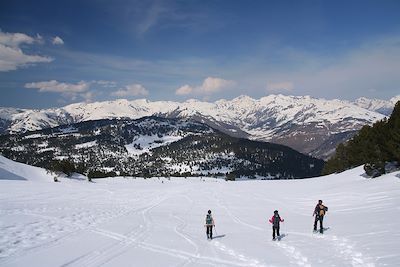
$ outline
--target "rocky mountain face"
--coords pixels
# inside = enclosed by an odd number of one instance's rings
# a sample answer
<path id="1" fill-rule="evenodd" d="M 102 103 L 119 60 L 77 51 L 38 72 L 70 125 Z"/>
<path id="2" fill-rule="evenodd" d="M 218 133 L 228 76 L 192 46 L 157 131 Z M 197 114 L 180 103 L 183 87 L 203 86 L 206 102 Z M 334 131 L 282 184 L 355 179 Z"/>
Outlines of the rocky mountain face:
<path id="1" fill-rule="evenodd" d="M 62 108 L 39 110 L 12 110 L 0 109 L 0 130 L 4 133 L 15 133 L 42 129 L 67 124 L 92 120 L 122 118 L 136 119 L 146 116 L 156 116 L 168 118 L 189 118 L 206 124 L 213 128 L 232 136 L 277 143 L 289 146 L 301 152 L 325 159 L 331 156 L 337 144 L 344 141 L 363 126 L 384 118 L 392 102 L 360 99 L 353 103 L 347 101 L 318 99 L 305 96 L 294 96 L 270 95 L 259 99 L 253 99 L 247 96 L 241 96 L 231 100 L 220 100 L 212 103 L 193 100 L 184 102 L 136 100 L 132 101 L 120 100 L 102 102 L 73 104 Z"/>
<path id="2" fill-rule="evenodd" d="M 121 175 L 146 177 L 159 176 L 224 175 L 254 177 L 261 176 L 273 179 L 280 178 L 286 179 L 318 176 L 323 168 L 324 161 L 302 154 L 288 147 L 281 145 L 233 137 L 223 133 L 203 123 L 187 118 L 177 119 L 163 118 L 152 116 L 135 120 L 129 119 L 108 119 L 88 121 L 29 132 L 10 134 L 0 136 L 0 153 L 10 159 L 36 166 L 58 171 L 60 167 L 71 166 L 75 170 L 93 177 Z"/>

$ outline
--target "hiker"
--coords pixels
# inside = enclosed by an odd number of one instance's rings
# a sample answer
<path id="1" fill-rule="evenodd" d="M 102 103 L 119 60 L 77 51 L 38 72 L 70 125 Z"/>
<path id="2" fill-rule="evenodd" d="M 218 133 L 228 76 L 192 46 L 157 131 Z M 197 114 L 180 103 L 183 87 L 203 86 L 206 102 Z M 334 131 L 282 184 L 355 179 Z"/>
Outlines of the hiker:
<path id="1" fill-rule="evenodd" d="M 328 207 L 324 206 L 322 200 L 319 200 L 314 210 L 313 216 L 315 216 L 314 227 L 314 232 L 318 231 L 317 230 L 317 226 L 318 220 L 320 223 L 320 233 L 322 234 L 324 229 L 323 226 L 323 220 L 324 216 L 328 210 Z"/>
<path id="2" fill-rule="evenodd" d="M 274 214 L 269 221 L 272 225 L 273 233 L 273 240 L 276 240 L 276 235 L 274 234 L 277 234 L 278 239 L 280 236 L 279 229 L 280 231 L 280 222 L 284 222 L 284 219 L 281 219 L 281 218 L 279 214 L 277 209 L 276 211 L 275 209 Z"/>
<path id="3" fill-rule="evenodd" d="M 208 210 L 208 214 L 206 216 L 205 226 L 206 228 L 207 239 L 212 239 L 213 235 L 212 228 L 215 227 L 214 220 L 211 214 L 211 210 Z"/>

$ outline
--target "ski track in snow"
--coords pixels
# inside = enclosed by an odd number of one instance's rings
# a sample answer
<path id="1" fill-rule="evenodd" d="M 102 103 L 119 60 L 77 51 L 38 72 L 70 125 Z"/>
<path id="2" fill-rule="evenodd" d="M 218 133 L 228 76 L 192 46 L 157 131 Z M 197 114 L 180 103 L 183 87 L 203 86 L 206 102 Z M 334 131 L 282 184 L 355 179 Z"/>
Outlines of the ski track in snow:
<path id="1" fill-rule="evenodd" d="M 327 238 L 333 242 L 337 250 L 341 254 L 346 258 L 347 258 L 352 261 L 351 262 L 352 266 L 357 267 L 363 267 L 361 266 L 370 267 L 374 267 L 375 263 L 369 262 L 369 257 L 365 257 L 361 252 L 357 251 L 348 239 L 344 238 L 340 238 L 336 236 L 331 236 Z"/>
<path id="2" fill-rule="evenodd" d="M 338 257 L 343 259 L 347 262 L 351 262 L 351 266 L 356 267 L 366 266 L 367 267 L 374 267 L 375 265 L 369 261 L 369 257 L 365 257 L 362 253 L 354 249 L 354 245 L 351 245 L 349 240 L 345 238 L 340 238 L 336 236 L 323 236 L 313 235 L 314 238 L 320 238 L 329 241 L 329 245 L 334 247 L 334 251 L 335 251 Z M 283 250 L 285 255 L 289 257 L 299 266 L 311 267 L 312 266 L 308 259 L 301 251 L 298 247 L 292 246 L 285 242 L 277 241 L 273 244 Z M 228 214 L 232 218 L 234 222 L 253 229 L 259 231 L 265 231 L 261 228 L 247 223 L 240 219 L 232 213 L 218 196 L 214 192 L 214 197 L 216 198 L 217 202 Z M 379 197 L 375 197 L 372 199 L 387 200 L 387 196 L 381 196 Z M 273 203 L 282 205 L 282 203 L 278 201 L 267 199 L 267 201 Z M 306 234 L 290 232 L 285 232 L 287 233 L 296 234 L 304 236 Z M 254 197 L 260 197 L 260 194 L 255 194 Z M 311 199 L 307 199 L 309 203 Z M 280 233 L 284 236 L 286 234 Z M 230 191 L 228 194 L 232 194 Z M 232 251 L 231 254 L 235 254 Z M 299 214 L 298 212 L 295 213 Z"/>
<path id="3" fill-rule="evenodd" d="M 295 264 L 306 267 L 311 267 L 311 264 L 309 264 L 308 259 L 307 257 L 303 255 L 299 249 L 284 242 L 278 241 L 276 241 L 275 244 L 278 247 L 284 250 L 284 252 L 287 256 L 292 258 Z"/>
<path id="4" fill-rule="evenodd" d="M 179 224 L 174 227 L 174 230 L 177 235 L 187 241 L 190 246 L 194 247 L 195 251 L 194 254 L 198 256 L 200 255 L 199 252 L 199 247 L 196 243 L 194 239 L 190 237 L 186 232 L 185 234 L 185 229 L 187 225 L 187 221 L 179 216 L 173 213 L 172 212 L 171 216 L 180 222 Z M 191 198 L 186 195 L 182 195 L 190 204 L 189 208 L 184 213 L 183 215 L 187 216 L 190 210 L 192 210 L 194 206 L 194 202 Z M 192 257 L 188 257 L 180 266 L 182 267 L 187 266 L 191 264 L 194 264 L 197 260 L 198 259 Z"/>
<path id="5" fill-rule="evenodd" d="M 172 266 L 176 267 L 213 266 L 263 267 L 268 266 L 350 266 L 355 267 L 396 266 L 400 259 L 396 246 L 400 237 L 400 233 L 395 226 L 400 222 L 397 215 L 400 189 L 393 185 L 398 179 L 388 180 L 384 178 L 368 180 L 337 175 L 330 179 L 326 178 L 297 181 L 253 181 L 232 183 L 213 179 L 174 179 L 161 181 L 154 179 L 105 179 L 91 183 L 67 180 L 56 183 L 9 181 L 0 181 L 0 266 L 61 266 L 66 267 L 119 266 L 123 263 L 136 266 Z M 324 192 L 323 197 L 330 209 L 325 224 L 331 227 L 323 235 L 307 232 L 311 227 L 311 215 L 315 202 L 320 196 L 312 192 Z M 271 212 L 277 208 L 286 220 L 281 227 L 282 240 L 270 241 L 271 228 L 267 220 Z M 204 217 L 208 208 L 212 209 L 217 228 L 211 241 L 205 240 Z M 61 257 L 56 265 L 49 265 L 43 255 L 50 251 L 60 253 L 52 258 Z M 381 217 L 389 212 L 393 214 L 390 221 Z M 82 247 L 72 247 L 82 243 Z M 376 224 L 370 222 L 378 220 Z"/>
<path id="6" fill-rule="evenodd" d="M 370 261 L 370 257 L 365 256 L 360 252 L 356 250 L 355 245 L 351 241 L 346 238 L 342 238 L 335 235 L 331 235 L 327 234 L 322 235 L 318 234 L 320 233 L 308 234 L 297 232 L 293 232 L 289 231 L 288 234 L 301 236 L 303 238 L 313 238 L 324 242 L 320 245 L 326 248 L 331 248 L 330 252 L 334 252 L 334 255 L 344 260 L 344 262 L 350 263 L 351 266 L 356 267 L 366 266 L 367 267 L 373 267 L 376 265 Z M 296 249 L 293 247 L 289 247 L 281 242 L 277 242 L 278 246 L 282 247 L 286 247 L 289 252 L 293 251 L 295 253 Z M 306 264 L 307 260 L 305 257 L 303 264 L 301 260 L 298 262 L 300 266 L 310 266 L 312 265 Z"/>
<path id="7" fill-rule="evenodd" d="M 7 243 L 0 242 L 2 248 L 0 252 L 7 251 L 6 253 L 0 254 L 0 263 L 2 258 L 10 255 L 17 256 L 23 253 L 18 253 L 22 248 L 26 248 L 25 253 L 33 252 L 37 249 L 42 249 L 45 247 L 54 246 L 68 238 L 72 238 L 80 233 L 84 231 L 93 231 L 91 232 L 102 231 L 95 227 L 102 223 L 114 220 L 120 217 L 125 216 L 129 213 L 138 212 L 144 208 L 126 208 L 124 202 L 123 205 L 119 205 L 107 211 L 94 210 L 89 210 L 78 207 L 64 207 L 48 208 L 48 207 L 32 209 L 17 209 L 9 211 L 1 211 L 0 215 L 6 215 L 8 216 L 17 215 L 29 216 L 36 219 L 31 223 L 24 223 L 1 227 L 0 229 L 3 234 L 1 239 L 7 241 Z M 40 214 L 41 213 L 53 213 L 60 211 L 67 215 L 63 215 L 59 217 Z"/>
<path id="8" fill-rule="evenodd" d="M 292 258 L 297 265 L 302 266 L 310 267 L 311 266 L 308 262 L 307 257 L 302 254 L 299 249 L 280 242 L 278 242 L 273 245 L 275 245 L 282 249 L 284 254 L 288 257 Z M 223 201 L 219 198 L 214 191 L 214 196 L 217 201 L 218 205 L 222 207 L 233 220 L 235 222 L 242 225 L 242 226 L 251 228 L 257 231 L 265 232 L 265 229 L 259 227 L 243 221 L 239 217 L 234 215 Z M 230 255 L 234 256 L 240 260 L 248 262 L 249 266 L 266 266 L 264 265 L 258 265 L 260 264 L 258 260 L 250 259 L 241 254 L 237 255 L 233 250 L 227 248 L 223 245 L 219 245 L 219 248 L 224 251 L 228 251 Z"/>
<path id="9" fill-rule="evenodd" d="M 258 267 L 267 266 L 263 264 L 258 260 L 250 258 L 242 254 L 238 253 L 234 250 L 226 246 L 218 241 L 214 241 L 213 244 L 220 250 L 228 254 L 236 259 L 240 262 L 242 262 L 246 264 L 246 266 L 254 267 Z"/>
<path id="10" fill-rule="evenodd" d="M 233 261 L 224 260 L 218 259 L 218 254 L 214 251 L 214 258 L 200 256 L 199 247 L 196 242 L 183 232 L 186 224 L 185 220 L 175 215 L 170 215 L 179 221 L 179 225 L 175 226 L 174 230 L 177 235 L 184 239 L 195 249 L 194 254 L 144 242 L 146 236 L 150 231 L 152 222 L 149 216 L 149 212 L 166 201 L 168 197 L 158 197 L 152 204 L 140 209 L 134 209 L 128 210 L 122 209 L 115 213 L 103 213 L 103 219 L 97 212 L 97 224 L 92 216 L 86 211 L 76 211 L 68 217 L 62 216 L 59 218 L 45 215 L 37 214 L 37 212 L 45 213 L 49 210 L 45 208 L 30 210 L 16 210 L 7 214 L 28 215 L 42 219 L 41 221 L 32 223 L 27 225 L 17 225 L 4 227 L 22 236 L 14 242 L 16 245 L 25 240 L 31 245 L 36 243 L 26 233 L 31 233 L 40 239 L 55 238 L 57 235 L 41 237 L 42 233 L 50 232 L 47 229 L 54 229 L 49 233 L 60 232 L 78 232 L 83 230 L 87 230 L 114 240 L 118 242 L 99 250 L 94 251 L 69 262 L 62 266 L 99 266 L 104 264 L 113 259 L 122 253 L 130 246 L 137 246 L 147 250 L 179 258 L 183 260 L 182 266 L 198 263 L 210 264 L 216 266 L 222 265 L 235 266 L 266 266 L 258 260 L 250 258 L 237 252 L 231 248 L 218 241 L 213 241 L 212 245 L 224 253 L 232 257 Z M 96 225 L 104 221 L 105 217 L 110 220 L 135 212 L 140 212 L 142 216 L 143 224 L 124 235 L 96 227 Z M 364 261 L 362 253 L 355 251 L 347 239 L 334 236 L 329 239 L 324 236 L 320 237 L 316 236 L 316 238 L 322 238 L 333 243 L 339 256 L 350 260 L 353 266 L 373 266 L 375 265 Z M 311 266 L 308 261 L 307 257 L 302 254 L 299 249 L 284 242 L 274 242 L 274 245 L 280 248 L 286 256 L 292 258 L 292 261 L 299 266 Z M 258 231 L 264 231 L 266 230 L 243 221 L 233 214 L 221 198 L 214 192 L 213 196 L 217 204 L 227 212 L 234 222 L 245 227 L 249 227 Z M 188 210 L 192 209 L 194 203 L 187 195 L 183 196 L 192 204 Z M 2 239 L 11 240 L 10 236 L 4 235 Z M 304 235 L 300 233 L 287 232 L 291 234 Z M 8 251 L 13 252 L 17 248 L 11 249 Z M 67 208 L 58 208 L 58 210 L 69 209 Z M 20 246 L 24 249 L 24 243 Z M 41 245 L 37 248 L 43 248 Z"/>
<path id="11" fill-rule="evenodd" d="M 223 208 L 232 219 L 233 221 L 246 227 L 249 227 L 255 230 L 260 231 L 264 231 L 264 229 L 253 225 L 243 221 L 239 217 L 234 215 L 227 207 L 227 206 L 222 199 L 218 197 L 216 192 L 214 190 L 214 197 L 216 200 L 219 206 Z"/>
<path id="12" fill-rule="evenodd" d="M 161 198 L 161 200 L 157 199 L 155 203 L 144 209 L 140 212 L 142 216 L 143 222 L 139 228 L 135 228 L 127 234 L 124 235 L 103 229 L 97 228 L 90 230 L 93 232 L 118 241 L 116 244 L 113 244 L 99 251 L 94 251 L 90 254 L 73 263 L 82 266 L 98 266 L 102 265 L 117 256 L 124 252 L 127 247 L 131 245 L 139 245 L 145 239 L 149 232 L 151 227 L 151 219 L 148 214 L 150 210 L 156 207 L 165 201 L 168 198 Z"/>

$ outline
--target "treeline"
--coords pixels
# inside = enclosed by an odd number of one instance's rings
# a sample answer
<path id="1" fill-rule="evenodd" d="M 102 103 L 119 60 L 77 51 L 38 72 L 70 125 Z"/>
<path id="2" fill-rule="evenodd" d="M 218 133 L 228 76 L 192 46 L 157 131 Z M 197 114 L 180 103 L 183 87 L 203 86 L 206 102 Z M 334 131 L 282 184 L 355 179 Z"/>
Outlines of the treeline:
<path id="1" fill-rule="evenodd" d="M 335 155 L 331 159 L 327 161 L 323 170 L 323 174 L 328 174 L 343 171 L 360 165 L 365 164 L 364 168 L 367 174 L 374 177 L 378 176 L 386 172 L 389 168 L 398 167 L 400 162 L 400 101 L 397 102 L 393 111 L 389 119 L 385 119 L 377 122 L 372 126 L 364 126 L 359 132 L 359 133 L 346 143 L 342 143 L 337 147 Z"/>

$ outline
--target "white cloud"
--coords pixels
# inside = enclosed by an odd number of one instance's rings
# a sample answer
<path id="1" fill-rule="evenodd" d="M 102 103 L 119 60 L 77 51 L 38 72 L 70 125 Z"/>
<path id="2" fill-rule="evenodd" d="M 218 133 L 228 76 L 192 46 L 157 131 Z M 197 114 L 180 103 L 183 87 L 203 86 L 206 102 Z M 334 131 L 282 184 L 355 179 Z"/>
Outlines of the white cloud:
<path id="1" fill-rule="evenodd" d="M 208 77 L 203 81 L 202 85 L 196 87 L 192 87 L 188 85 L 185 85 L 177 89 L 175 93 L 178 95 L 198 94 L 199 95 L 208 95 L 216 93 L 222 91 L 222 90 L 235 85 L 234 81 L 213 77 Z"/>
<path id="2" fill-rule="evenodd" d="M 101 87 L 108 88 L 113 88 L 117 86 L 117 83 L 115 81 L 99 80 L 97 81 L 92 81 L 92 82 L 97 84 L 101 86 Z"/>
<path id="3" fill-rule="evenodd" d="M 191 93 L 192 93 L 193 89 L 192 87 L 188 85 L 185 85 L 181 87 L 176 90 L 176 95 L 187 95 Z"/>
<path id="4" fill-rule="evenodd" d="M 214 93 L 219 91 L 230 86 L 232 86 L 236 83 L 234 82 L 229 80 L 225 80 L 220 78 L 209 77 L 205 79 L 201 87 L 197 89 L 202 93 L 208 94 L 210 93 Z"/>
<path id="5" fill-rule="evenodd" d="M 35 42 L 42 45 L 45 44 L 45 40 L 44 39 L 41 35 L 37 33 L 36 35 Z"/>
<path id="6" fill-rule="evenodd" d="M 259 88 L 266 88 L 265 80 L 270 81 L 271 83 L 288 81 L 293 83 L 296 95 L 311 95 L 317 97 L 347 99 L 351 100 L 363 96 L 371 98 L 388 98 L 398 94 L 399 90 L 400 78 L 399 72 L 400 66 L 400 36 L 373 37 L 373 35 L 371 40 L 361 44 L 342 51 L 327 55 L 315 54 L 309 51 L 297 50 L 283 50 L 279 53 L 283 56 L 282 62 L 285 63 L 279 66 L 271 65 L 267 65 L 263 62 L 257 60 L 247 63 L 246 67 L 251 65 L 251 69 L 243 69 L 242 65 L 235 71 L 244 73 L 241 82 L 245 81 L 253 94 L 259 93 Z"/>
<path id="7" fill-rule="evenodd" d="M 0 71 L 5 71 L 16 70 L 16 69 L 24 66 L 33 65 L 36 63 L 45 63 L 53 61 L 53 59 L 49 57 L 45 57 L 37 55 L 29 55 L 25 54 L 21 49 L 5 46 L 2 44 L 0 44 Z"/>
<path id="8" fill-rule="evenodd" d="M 88 90 L 91 84 L 84 81 L 81 81 L 76 84 L 59 82 L 55 80 L 50 80 L 52 81 L 34 82 L 25 84 L 24 88 L 37 89 L 41 92 L 47 92 L 68 93 L 80 93 L 84 92 Z"/>
<path id="9" fill-rule="evenodd" d="M 89 91 L 82 94 L 80 94 L 78 95 L 86 101 L 84 102 L 92 102 L 95 96 L 94 92 Z"/>
<path id="10" fill-rule="evenodd" d="M 0 71 L 6 71 L 15 70 L 21 67 L 32 65 L 36 63 L 42 63 L 54 61 L 51 57 L 35 55 L 30 55 L 26 54 L 18 47 L 22 44 L 31 44 L 36 41 L 40 44 L 43 40 L 39 34 L 36 39 L 25 34 L 21 33 L 5 33 L 0 30 Z"/>
<path id="11" fill-rule="evenodd" d="M 294 85 L 293 83 L 288 81 L 285 81 L 283 82 L 272 83 L 268 82 L 267 84 L 267 88 L 266 86 L 267 91 L 271 93 L 284 91 L 289 92 L 293 91 L 294 87 Z"/>
<path id="12" fill-rule="evenodd" d="M 145 16 L 144 20 L 143 20 L 137 25 L 137 29 L 139 33 L 139 34 L 143 34 L 147 32 L 150 28 L 157 24 L 162 16 L 162 15 L 168 11 L 168 9 L 164 7 L 158 2 L 154 2 L 151 7 L 149 7 Z"/>
<path id="13" fill-rule="evenodd" d="M 53 38 L 52 43 L 52 44 L 57 45 L 63 45 L 64 43 L 63 39 L 62 39 L 58 36 L 57 36 Z"/>
<path id="14" fill-rule="evenodd" d="M 91 82 L 81 81 L 77 83 L 67 83 L 59 82 L 55 80 L 50 81 L 34 82 L 30 83 L 26 83 L 24 87 L 28 89 L 36 89 L 43 94 L 44 92 L 59 93 L 63 97 L 70 100 L 75 101 L 82 99 L 87 102 L 91 102 L 95 96 L 93 92 L 89 90 L 92 83 Z"/>
<path id="15" fill-rule="evenodd" d="M 124 97 L 144 95 L 148 95 L 149 93 L 147 89 L 140 84 L 130 84 L 132 85 L 128 85 L 112 93 L 111 95 L 119 97 Z"/>
<path id="16" fill-rule="evenodd" d="M 9 47 L 18 48 L 22 43 L 32 44 L 35 40 L 34 38 L 22 33 L 7 33 L 0 31 L 0 44 L 2 44 Z"/>

